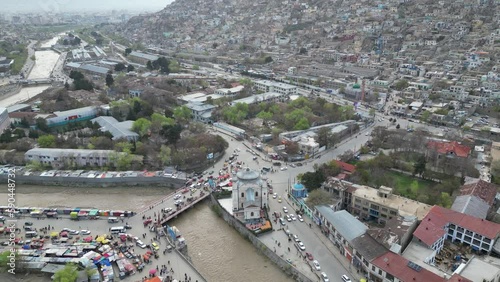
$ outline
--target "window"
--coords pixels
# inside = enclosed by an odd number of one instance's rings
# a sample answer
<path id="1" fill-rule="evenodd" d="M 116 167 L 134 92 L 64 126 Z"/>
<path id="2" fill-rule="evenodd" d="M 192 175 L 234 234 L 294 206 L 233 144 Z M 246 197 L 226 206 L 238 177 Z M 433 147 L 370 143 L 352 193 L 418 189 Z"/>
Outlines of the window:
<path id="1" fill-rule="evenodd" d="M 244 197 L 244 193 L 242 191 L 241 195 L 242 199 Z"/>
<path id="2" fill-rule="evenodd" d="M 254 216 L 254 212 L 251 212 L 250 216 L 253 217 Z"/>
<path id="3" fill-rule="evenodd" d="M 389 213 L 392 215 L 397 215 L 397 212 L 393 210 L 392 209 Z"/>
<path id="4" fill-rule="evenodd" d="M 255 196 L 258 197 L 258 192 L 255 192 Z"/>

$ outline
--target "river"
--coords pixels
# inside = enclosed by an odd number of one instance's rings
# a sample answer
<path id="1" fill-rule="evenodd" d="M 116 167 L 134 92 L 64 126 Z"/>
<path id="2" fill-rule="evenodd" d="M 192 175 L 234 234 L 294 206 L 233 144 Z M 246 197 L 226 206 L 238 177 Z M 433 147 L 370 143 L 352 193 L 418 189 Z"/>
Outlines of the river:
<path id="1" fill-rule="evenodd" d="M 214 213 L 207 204 L 202 203 L 169 223 L 179 228 L 188 243 L 188 252 L 194 264 L 208 281 L 233 281 L 244 282 L 267 281 L 279 282 L 293 281 L 264 256 L 258 253 L 251 243 L 241 237 L 240 234 Z M 168 194 L 171 190 L 163 188 L 149 187 L 138 188 L 134 187 L 94 188 L 70 188 L 43 186 L 17 185 L 16 190 L 16 206 L 56 207 L 87 207 L 85 208 L 140 210 L 158 201 L 158 197 Z M 0 191 L 0 206 L 7 203 L 7 188 L 4 184 L 5 188 Z"/>
<path id="2" fill-rule="evenodd" d="M 35 64 L 27 78 L 30 79 L 37 79 L 50 78 L 51 73 L 55 66 L 60 56 L 58 53 L 51 50 L 44 51 L 35 51 Z M 24 87 L 17 93 L 13 95 L 9 95 L 4 97 L 0 97 L 0 107 L 7 107 L 27 100 L 39 94 L 50 87 L 50 85 L 38 85 L 40 86 Z M 49 47 L 56 43 L 59 37 L 55 37 L 41 44 L 42 47 Z"/>

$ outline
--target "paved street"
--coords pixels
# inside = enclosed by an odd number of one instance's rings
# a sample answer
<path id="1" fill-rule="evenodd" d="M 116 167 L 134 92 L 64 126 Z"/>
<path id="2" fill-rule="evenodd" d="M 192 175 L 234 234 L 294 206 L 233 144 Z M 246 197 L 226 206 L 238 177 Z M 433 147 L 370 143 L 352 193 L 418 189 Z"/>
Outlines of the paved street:
<path id="1" fill-rule="evenodd" d="M 284 228 L 290 230 L 291 233 L 297 235 L 306 247 L 306 251 L 300 255 L 293 242 L 288 242 L 288 238 L 285 234 L 283 230 L 279 230 L 282 226 L 278 223 L 274 225 L 275 232 L 262 235 L 260 239 L 273 250 L 275 248 L 277 253 L 281 255 L 286 259 L 291 259 L 293 265 L 297 267 L 300 271 L 311 277 L 315 277 L 319 282 L 319 278 L 315 275 L 325 271 L 332 282 L 341 282 L 341 275 L 348 274 L 353 280 L 356 276 L 349 274 L 349 267 L 346 259 L 341 257 L 339 251 L 333 245 L 321 232 L 318 227 L 313 224 L 309 228 L 310 218 L 304 218 L 305 222 L 294 221 L 288 222 Z M 263 175 L 263 177 L 269 179 L 273 187 L 273 192 L 281 196 L 283 202 L 278 204 L 278 199 L 273 199 L 269 195 L 270 210 L 271 214 L 275 211 L 283 213 L 283 207 L 287 207 L 289 213 L 295 214 L 295 209 L 286 199 L 286 193 L 289 183 L 293 183 L 296 178 L 297 174 L 312 171 L 315 163 L 322 163 L 331 160 L 346 151 L 355 147 L 358 149 L 371 137 L 364 135 L 372 129 L 370 127 L 356 136 L 343 141 L 336 149 L 321 154 L 321 158 L 307 162 L 303 162 L 305 166 L 292 168 L 288 166 L 288 169 L 284 171 L 279 170 L 276 172 Z M 259 153 L 260 158 L 256 161 L 252 161 L 253 155 L 248 151 L 246 146 L 225 134 L 219 134 L 228 141 L 229 145 L 227 152 L 233 152 L 236 148 L 240 149 L 237 160 L 245 162 L 245 166 L 258 171 L 264 166 L 270 166 L 270 163 L 264 160 L 266 158 L 263 153 Z M 308 263 L 310 261 L 302 259 L 305 252 L 311 253 L 321 266 L 321 271 L 312 270 Z M 214 168 L 217 172 L 222 166 L 219 162 Z M 243 141 L 248 146 L 250 146 L 249 142 Z M 279 242 L 280 246 L 275 242 Z"/>

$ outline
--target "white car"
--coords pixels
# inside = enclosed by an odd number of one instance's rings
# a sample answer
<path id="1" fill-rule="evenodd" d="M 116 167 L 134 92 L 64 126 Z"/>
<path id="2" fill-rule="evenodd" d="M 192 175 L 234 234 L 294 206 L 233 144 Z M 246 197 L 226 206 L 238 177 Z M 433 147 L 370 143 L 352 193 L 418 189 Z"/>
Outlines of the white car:
<path id="1" fill-rule="evenodd" d="M 81 230 L 80 233 L 82 235 L 90 235 L 91 233 L 91 231 L 87 230 Z"/>
<path id="2" fill-rule="evenodd" d="M 297 219 L 301 222 L 304 222 L 304 220 L 301 215 L 297 215 Z"/>
<path id="3" fill-rule="evenodd" d="M 136 245 L 143 249 L 147 247 L 145 243 L 144 244 L 141 240 L 137 240 L 139 241 L 136 241 Z"/>
<path id="4" fill-rule="evenodd" d="M 285 207 L 283 207 L 283 209 L 284 213 L 288 213 L 288 209 Z"/>
<path id="5" fill-rule="evenodd" d="M 321 272 L 321 273 L 320 275 L 323 282 L 329 282 L 329 279 L 325 272 Z"/>
<path id="6" fill-rule="evenodd" d="M 295 242 L 300 242 L 300 241 L 297 235 L 294 235 L 292 236 Z"/>
<path id="7" fill-rule="evenodd" d="M 280 170 L 283 171 L 287 170 L 287 169 L 286 165 L 285 167 L 281 167 Z"/>
<path id="8" fill-rule="evenodd" d="M 304 244 L 303 243 L 299 241 L 298 244 L 298 245 L 300 249 L 300 250 L 305 251 L 305 249 L 306 249 Z"/>
<path id="9" fill-rule="evenodd" d="M 274 193 L 273 195 L 273 199 L 276 199 L 278 195 L 276 194 L 278 193 Z"/>
<path id="10" fill-rule="evenodd" d="M 290 214 L 290 218 L 294 221 L 296 221 L 297 218 L 296 218 L 294 214 Z"/>
<path id="11" fill-rule="evenodd" d="M 177 200 L 181 198 L 182 196 L 179 194 L 178 194 L 174 196 L 174 200 Z"/>
<path id="12" fill-rule="evenodd" d="M 314 260 L 313 263 L 314 268 L 318 271 L 322 270 L 321 269 L 319 262 L 316 260 Z"/>
<path id="13" fill-rule="evenodd" d="M 69 233 L 71 235 L 78 235 L 81 233 L 79 231 L 75 230 L 70 230 Z"/>
<path id="14" fill-rule="evenodd" d="M 285 216 L 285 217 L 288 222 L 291 222 L 292 220 L 290 216 L 288 215 Z"/>

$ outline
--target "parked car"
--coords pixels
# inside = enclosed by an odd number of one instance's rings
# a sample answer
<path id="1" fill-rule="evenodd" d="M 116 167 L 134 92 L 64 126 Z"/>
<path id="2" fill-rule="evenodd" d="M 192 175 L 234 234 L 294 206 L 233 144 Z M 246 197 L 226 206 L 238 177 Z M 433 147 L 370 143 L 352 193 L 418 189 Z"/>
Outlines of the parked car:
<path id="1" fill-rule="evenodd" d="M 278 195 L 279 194 L 275 193 L 273 195 L 273 199 L 276 199 Z"/>
<path id="2" fill-rule="evenodd" d="M 307 253 L 306 251 L 306 256 L 308 259 L 309 260 L 313 260 L 314 258 L 312 254 L 311 253 Z"/>
<path id="3" fill-rule="evenodd" d="M 288 213 L 288 209 L 285 207 L 283 207 L 283 209 L 284 213 Z"/>
<path id="4" fill-rule="evenodd" d="M 299 241 L 298 244 L 300 250 L 304 251 L 306 249 L 304 244 L 303 243 Z"/>
<path id="5" fill-rule="evenodd" d="M 320 271 L 321 269 L 319 262 L 316 260 L 313 261 L 313 265 L 315 269 L 315 270 Z"/>
<path id="6" fill-rule="evenodd" d="M 81 230 L 80 233 L 82 235 L 90 235 L 91 233 L 91 231 L 87 230 Z"/>
<path id="7" fill-rule="evenodd" d="M 301 215 L 297 215 L 297 219 L 301 222 L 304 222 L 304 220 Z"/>
<path id="8" fill-rule="evenodd" d="M 321 272 L 320 276 L 323 282 L 329 282 L 329 279 L 325 272 Z"/>
<path id="9" fill-rule="evenodd" d="M 351 282 L 351 279 L 346 275 L 342 275 L 342 280 L 345 282 Z"/>
<path id="10" fill-rule="evenodd" d="M 292 236 L 295 242 L 299 242 L 300 241 L 297 235 L 294 235 Z"/>

